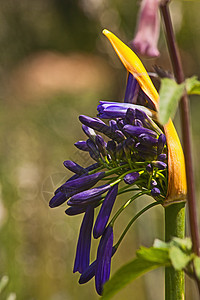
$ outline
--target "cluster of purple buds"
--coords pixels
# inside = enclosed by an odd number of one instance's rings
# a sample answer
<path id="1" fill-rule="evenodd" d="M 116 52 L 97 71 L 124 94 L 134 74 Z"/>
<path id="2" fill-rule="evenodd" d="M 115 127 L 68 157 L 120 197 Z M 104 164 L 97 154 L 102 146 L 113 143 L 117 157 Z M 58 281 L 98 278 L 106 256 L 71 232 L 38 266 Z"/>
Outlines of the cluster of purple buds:
<path id="1" fill-rule="evenodd" d="M 134 190 L 138 191 L 138 195 L 146 194 L 161 202 L 165 199 L 167 192 L 167 153 L 166 138 L 163 132 L 163 129 L 158 126 L 154 120 L 154 111 L 143 106 L 130 103 L 129 100 L 135 98 L 132 91 L 136 92 L 136 86 L 133 81 L 133 78 L 129 77 L 126 93 L 127 103 L 108 102 L 102 101 L 97 108 L 99 118 L 92 118 L 82 114 L 79 118 L 82 124 L 82 128 L 87 137 L 85 141 L 78 141 L 75 145 L 79 150 L 87 152 L 95 163 L 85 168 L 72 161 L 65 161 L 64 166 L 75 174 L 55 191 L 55 195 L 50 201 L 50 207 L 56 207 L 67 201 L 68 207 L 65 212 L 70 216 L 84 213 L 78 241 L 74 266 L 74 272 L 78 271 L 81 275 L 79 283 L 85 283 L 95 276 L 96 291 L 101 295 L 103 290 L 104 283 L 109 279 L 110 273 L 111 258 L 116 251 L 119 243 L 113 244 L 113 226 L 115 221 L 119 215 L 128 205 L 124 205 L 123 209 L 112 216 L 112 209 L 118 194 L 127 193 Z M 92 233 L 95 239 L 100 239 L 96 260 L 90 264 L 90 250 Z M 94 223 L 94 211 L 97 206 L 101 207 Z M 105 123 L 102 118 L 107 120 Z"/>

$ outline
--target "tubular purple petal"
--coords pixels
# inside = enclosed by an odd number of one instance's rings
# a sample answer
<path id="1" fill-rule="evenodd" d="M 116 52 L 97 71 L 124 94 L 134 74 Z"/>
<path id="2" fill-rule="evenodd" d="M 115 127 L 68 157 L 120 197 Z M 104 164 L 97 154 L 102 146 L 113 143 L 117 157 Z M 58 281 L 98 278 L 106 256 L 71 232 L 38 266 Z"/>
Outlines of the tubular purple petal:
<path id="1" fill-rule="evenodd" d="M 151 193 L 151 195 L 155 198 L 159 196 L 160 195 L 160 191 L 157 187 L 153 187 L 155 188 L 152 188 Z"/>
<path id="2" fill-rule="evenodd" d="M 147 128 L 136 126 L 130 125 L 126 125 L 123 127 L 123 131 L 129 134 L 134 137 L 144 133 L 148 134 L 153 137 L 155 137 L 158 135 L 155 132 Z"/>
<path id="3" fill-rule="evenodd" d="M 106 172 L 99 172 L 89 175 L 84 175 L 78 178 L 65 183 L 60 187 L 60 191 L 62 192 L 71 193 L 77 193 L 90 188 L 96 184 L 96 183 L 104 177 L 105 173 Z"/>
<path id="4" fill-rule="evenodd" d="M 109 185 L 103 185 L 92 189 L 86 190 L 75 195 L 71 197 L 70 202 L 76 204 L 77 202 L 80 203 L 80 202 L 92 199 L 95 197 L 102 195 L 102 194 L 107 191 L 112 187 Z M 72 205 L 71 203 L 70 205 Z"/>
<path id="5" fill-rule="evenodd" d="M 166 143 L 166 136 L 164 134 L 160 134 L 158 140 L 157 153 L 158 155 L 161 154 Z"/>
<path id="6" fill-rule="evenodd" d="M 155 138 L 149 135 L 150 134 L 142 133 L 144 134 L 140 134 L 138 137 L 138 139 L 142 145 L 144 145 L 150 147 L 154 146 L 158 144 L 158 140 Z"/>
<path id="7" fill-rule="evenodd" d="M 79 150 L 85 151 L 89 151 L 86 141 L 79 141 L 74 144 Z"/>
<path id="8" fill-rule="evenodd" d="M 49 203 L 49 206 L 52 208 L 59 206 L 64 203 L 67 199 L 66 195 L 59 191 L 58 191 L 52 198 Z"/>
<path id="9" fill-rule="evenodd" d="M 140 176 L 138 172 L 134 172 L 130 173 L 126 175 L 125 174 L 124 181 L 125 183 L 130 185 L 134 183 L 138 180 L 139 176 Z"/>
<path id="10" fill-rule="evenodd" d="M 112 253 L 113 239 L 113 228 L 110 226 L 108 226 L 105 231 L 100 241 L 97 253 L 97 261 L 95 273 L 95 281 L 96 289 L 98 294 L 101 295 L 103 291 L 103 286 L 110 276 L 110 270 Z"/>
<path id="11" fill-rule="evenodd" d="M 93 233 L 94 238 L 96 238 L 100 237 L 103 233 L 105 229 L 111 213 L 118 191 L 118 184 L 116 184 L 110 189 L 105 198 L 102 205 L 98 215 L 94 226 Z"/>
<path id="12" fill-rule="evenodd" d="M 129 74 L 128 72 L 128 77 L 127 82 L 125 95 L 124 100 L 125 103 L 135 103 L 136 101 L 136 99 L 138 95 L 139 89 L 139 85 L 137 81 L 130 72 Z"/>
<path id="13" fill-rule="evenodd" d="M 152 163 L 151 161 L 152 165 L 160 170 L 163 170 L 167 168 L 167 164 L 161 161 L 152 161 Z"/>
<path id="14" fill-rule="evenodd" d="M 79 175 L 81 175 L 85 173 L 85 171 L 83 167 L 82 167 L 76 163 L 70 160 L 67 160 L 63 162 L 64 166 L 69 170 Z"/>
<path id="15" fill-rule="evenodd" d="M 94 214 L 94 208 L 92 207 L 88 207 L 85 214 L 81 225 L 78 242 L 77 245 L 76 255 L 75 259 L 73 272 L 77 272 L 78 270 L 81 274 L 82 273 L 87 269 L 89 265 L 90 255 L 91 237 L 91 233 L 93 224 Z"/>

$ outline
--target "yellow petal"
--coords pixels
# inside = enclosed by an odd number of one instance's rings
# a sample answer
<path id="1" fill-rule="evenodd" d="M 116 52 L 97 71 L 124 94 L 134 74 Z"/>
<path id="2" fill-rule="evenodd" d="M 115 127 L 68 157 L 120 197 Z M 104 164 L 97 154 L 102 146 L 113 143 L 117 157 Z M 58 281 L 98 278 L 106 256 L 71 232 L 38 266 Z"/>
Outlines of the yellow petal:
<path id="1" fill-rule="evenodd" d="M 166 198 L 164 202 L 164 206 L 166 206 L 172 203 L 178 202 L 182 201 L 186 199 L 187 189 L 186 179 L 185 166 L 185 161 L 183 152 L 181 144 L 175 128 L 172 121 L 171 122 L 171 118 L 168 123 L 164 126 L 164 130 L 166 137 L 167 141 L 168 153 L 168 187 L 167 194 Z"/>
<path id="2" fill-rule="evenodd" d="M 186 198 L 187 189 L 186 180 L 185 165 L 185 161 L 183 152 L 178 135 L 174 126 L 170 118 L 168 123 L 164 126 L 164 130 L 166 137 L 167 141 L 168 153 L 168 187 L 167 194 L 164 205 L 166 206 L 172 203 L 182 201 Z M 104 28 L 103 34 L 108 38 L 117 54 L 127 70 L 129 72 L 135 77 L 144 93 L 148 96 L 158 110 L 159 95 L 145 69 L 142 63 L 135 53 L 126 45 L 112 33 Z"/>
<path id="3" fill-rule="evenodd" d="M 108 38 L 112 45 L 115 51 L 124 65 L 127 70 L 135 77 L 144 93 L 151 99 L 154 104 L 157 109 L 158 107 L 158 102 L 159 96 L 147 72 L 142 63 L 135 53 L 126 45 L 118 38 L 112 33 L 104 28 L 103 33 L 107 38 Z"/>

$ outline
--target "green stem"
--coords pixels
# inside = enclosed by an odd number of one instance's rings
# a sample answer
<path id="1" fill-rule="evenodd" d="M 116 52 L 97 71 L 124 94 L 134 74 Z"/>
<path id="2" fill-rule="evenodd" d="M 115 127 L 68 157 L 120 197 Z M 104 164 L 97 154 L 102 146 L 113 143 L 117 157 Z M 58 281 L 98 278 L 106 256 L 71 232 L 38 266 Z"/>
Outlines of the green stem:
<path id="1" fill-rule="evenodd" d="M 184 238 L 185 234 L 185 203 L 177 203 L 169 206 L 165 208 L 165 241 L 168 242 L 173 237 Z M 184 300 L 185 298 L 185 285 L 184 272 L 182 271 L 175 271 L 174 268 L 170 267 L 166 267 L 165 272 L 165 300 Z"/>

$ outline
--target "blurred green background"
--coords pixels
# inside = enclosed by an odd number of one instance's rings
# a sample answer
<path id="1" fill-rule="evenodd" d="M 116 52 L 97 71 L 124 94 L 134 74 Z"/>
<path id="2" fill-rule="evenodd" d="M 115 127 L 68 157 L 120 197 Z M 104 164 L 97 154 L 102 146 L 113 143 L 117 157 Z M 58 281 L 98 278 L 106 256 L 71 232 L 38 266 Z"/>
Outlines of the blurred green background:
<path id="1" fill-rule="evenodd" d="M 65 206 L 51 210 L 47 205 L 54 191 L 70 174 L 61 163 L 67 159 L 77 160 L 81 165 L 86 166 L 89 158 L 77 151 L 73 145 L 78 140 L 84 138 L 78 118 L 79 114 L 95 115 L 98 100 L 123 100 L 126 73 L 109 43 L 101 33 L 103 27 L 111 30 L 127 43 L 133 38 L 136 26 L 138 7 L 138 1 L 130 0 L 125 1 L 115 0 L 62 0 L 26 1 L 0 0 L 0 137 L 1 141 L 0 166 L 0 278 L 5 274 L 10 278 L 8 287 L 0 298 L 5 299 L 10 292 L 15 292 L 18 300 L 59 300 L 98 299 L 94 286 L 94 281 L 82 286 L 77 283 L 79 275 L 72 273 L 76 245 L 82 216 L 69 217 L 64 214 Z M 200 75 L 200 21 L 199 17 L 200 1 L 189 1 L 173 0 L 171 6 L 172 16 L 186 76 Z M 157 207 L 144 215 L 131 229 L 112 261 L 112 273 L 133 257 L 139 245 L 151 246 L 155 238 L 163 238 L 163 208 Z M 159 300 L 164 298 L 164 270 L 156 270 L 137 280 L 128 286 L 112 299 Z M 200 104 L 199 97 L 192 96 L 191 101 L 191 113 L 193 140 L 193 152 L 198 200 L 200 196 L 198 184 L 200 175 L 199 160 L 200 136 L 200 124 L 199 120 Z M 158 59 L 142 59 L 145 65 L 150 72 L 155 63 L 167 69 L 171 69 L 162 29 L 159 44 L 161 55 Z M 139 199 L 128 211 L 123 213 L 115 229 L 115 240 L 120 234 L 121 230 L 136 211 L 148 203 L 149 199 Z M 187 299 L 197 299 L 196 288 L 193 282 L 187 278 L 186 289 Z M 179 116 L 177 113 L 175 121 L 180 133 Z M 92 260 L 96 253 L 96 243 L 92 247 Z M 121 203 L 120 197 L 116 206 Z"/>

